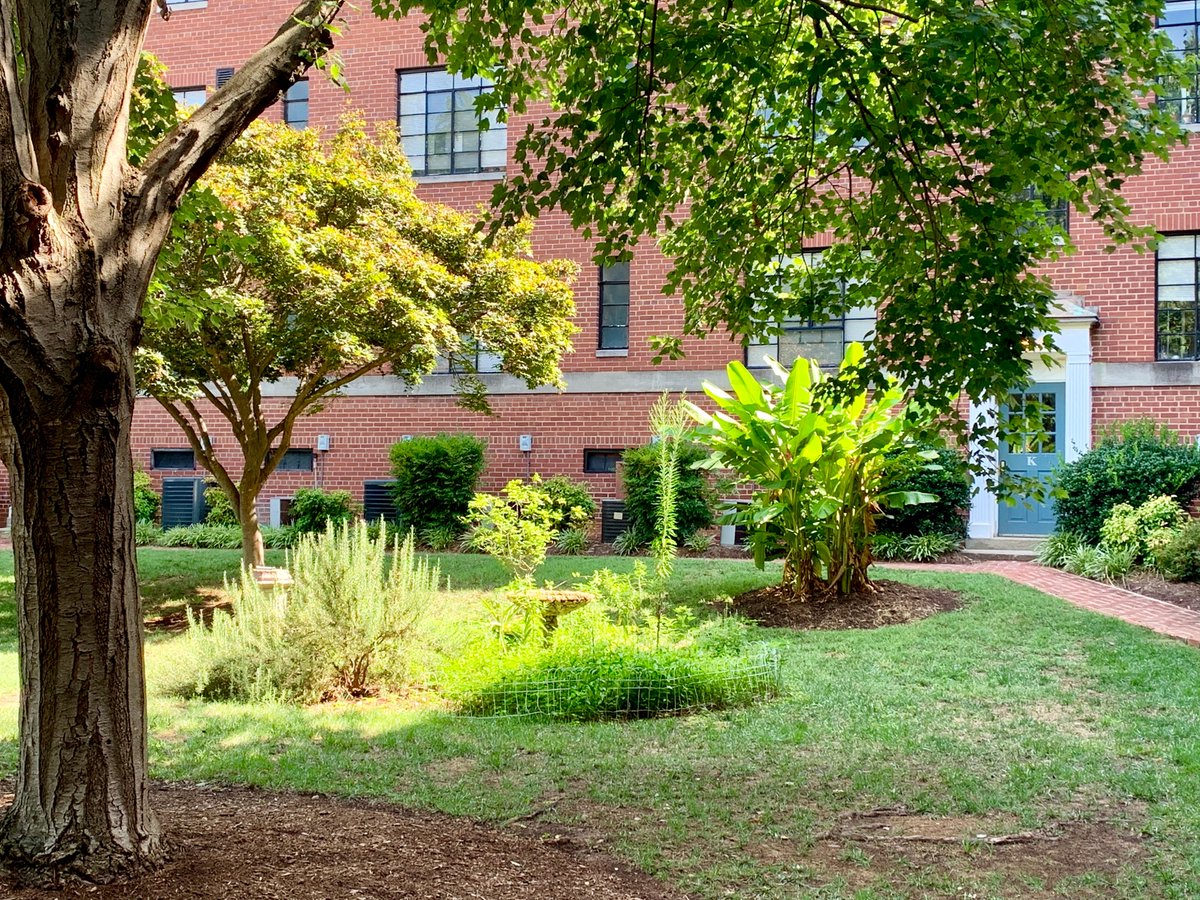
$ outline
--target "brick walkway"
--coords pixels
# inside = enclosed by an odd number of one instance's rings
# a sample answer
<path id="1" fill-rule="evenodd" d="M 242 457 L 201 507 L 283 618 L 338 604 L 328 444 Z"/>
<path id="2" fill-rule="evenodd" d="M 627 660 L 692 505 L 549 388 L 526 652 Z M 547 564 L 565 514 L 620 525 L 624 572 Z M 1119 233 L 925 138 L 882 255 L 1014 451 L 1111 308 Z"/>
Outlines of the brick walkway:
<path id="1" fill-rule="evenodd" d="M 1200 646 L 1200 613 L 1114 586 L 1076 576 L 1057 570 L 1023 561 L 987 561 L 959 566 L 911 563 L 883 563 L 890 567 L 924 571 L 980 573 L 999 575 L 1091 611 L 1115 617 L 1165 635 L 1180 639 L 1194 646 Z"/>

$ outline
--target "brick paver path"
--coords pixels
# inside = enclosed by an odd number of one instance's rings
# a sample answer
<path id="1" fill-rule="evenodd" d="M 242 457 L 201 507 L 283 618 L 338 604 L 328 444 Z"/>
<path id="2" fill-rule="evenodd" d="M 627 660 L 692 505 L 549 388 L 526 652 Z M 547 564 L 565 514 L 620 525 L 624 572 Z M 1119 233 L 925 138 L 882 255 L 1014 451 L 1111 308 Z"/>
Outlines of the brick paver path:
<path id="1" fill-rule="evenodd" d="M 1094 612 L 1114 617 L 1184 641 L 1195 646 L 1200 646 L 1200 613 L 1114 586 L 1076 576 L 1054 569 L 1023 561 L 984 561 L 960 566 L 941 566 L 934 564 L 906 563 L 884 563 L 885 566 L 926 571 L 983 573 L 999 575 Z"/>

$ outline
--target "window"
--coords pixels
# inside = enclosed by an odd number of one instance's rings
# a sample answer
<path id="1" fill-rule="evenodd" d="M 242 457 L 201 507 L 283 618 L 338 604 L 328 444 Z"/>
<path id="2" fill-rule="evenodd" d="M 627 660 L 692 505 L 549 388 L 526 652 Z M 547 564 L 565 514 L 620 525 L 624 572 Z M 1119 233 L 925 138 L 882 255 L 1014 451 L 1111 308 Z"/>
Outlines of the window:
<path id="1" fill-rule="evenodd" d="M 874 309 L 861 307 L 827 320 L 819 321 L 798 317 L 785 317 L 769 327 L 766 334 L 750 340 L 746 348 L 746 365 L 751 368 L 765 368 L 767 357 L 776 359 L 783 367 L 790 367 L 799 357 L 814 359 L 823 367 L 834 367 L 841 363 L 846 341 L 868 341 L 872 336 L 875 320 Z M 821 251 L 808 251 L 802 254 L 803 265 L 816 267 L 821 257 Z M 780 281 L 781 294 L 786 294 L 788 286 Z M 842 284 L 841 290 L 844 297 L 846 287 Z"/>
<path id="2" fill-rule="evenodd" d="M 607 474 L 616 473 L 623 451 L 614 449 L 585 449 L 584 454 L 584 473 L 602 473 Z"/>
<path id="3" fill-rule="evenodd" d="M 166 469 L 171 470 L 194 470 L 196 466 L 194 451 L 190 449 L 152 449 L 151 454 L 151 468 L 158 470 Z"/>
<path id="4" fill-rule="evenodd" d="M 1190 125 L 1200 124 L 1200 47 L 1198 43 L 1198 26 L 1200 22 L 1200 0 L 1168 0 L 1157 24 L 1160 31 L 1167 35 L 1174 47 L 1174 54 L 1185 62 L 1186 74 L 1165 79 L 1161 82 L 1158 94 L 1158 104 L 1168 108 L 1177 121 Z"/>
<path id="5" fill-rule="evenodd" d="M 416 176 L 504 172 L 507 142 L 506 129 L 504 123 L 492 123 L 490 128 L 481 128 L 481 121 L 475 107 L 476 98 L 489 89 L 491 83 L 480 77 L 466 78 L 439 70 L 399 72 L 398 118 L 403 148 Z"/>
<path id="6" fill-rule="evenodd" d="M 314 467 L 314 453 L 312 449 L 288 449 L 277 467 L 277 471 L 312 471 Z"/>
<path id="7" fill-rule="evenodd" d="M 628 335 L 630 292 L 630 264 L 626 262 L 615 262 L 600 268 L 599 307 L 600 311 L 599 334 L 599 349 L 627 349 L 629 345 Z"/>
<path id="8" fill-rule="evenodd" d="M 291 127 L 297 129 L 304 129 L 308 127 L 309 84 L 307 79 L 302 79 L 294 84 L 284 93 L 282 101 L 282 117 L 284 122 Z"/>
<path id="9" fill-rule="evenodd" d="M 497 373 L 501 371 L 502 357 L 497 354 L 477 345 L 473 347 L 468 344 L 462 353 L 450 357 L 446 366 L 442 371 L 447 371 L 452 374 L 463 374 L 471 372 L 482 374 Z"/>
<path id="10" fill-rule="evenodd" d="M 208 4 L 208 0 L 167 0 L 167 6 L 172 12 L 185 10 L 206 8 Z"/>
<path id="11" fill-rule="evenodd" d="M 1200 265 L 1199 234 L 1165 236 L 1159 245 L 1157 252 L 1156 298 L 1157 302 L 1157 359 L 1164 360 L 1199 359 L 1198 344 L 1200 301 L 1198 271 Z"/>
<path id="12" fill-rule="evenodd" d="M 172 89 L 172 93 L 177 106 L 183 108 L 193 108 L 204 104 L 207 98 L 207 91 L 204 86 Z"/>
<path id="13" fill-rule="evenodd" d="M 1042 192 L 1037 191 L 1035 187 L 1029 187 L 1022 193 L 1022 200 L 1039 200 L 1044 207 L 1043 214 L 1048 224 L 1069 233 L 1069 203 L 1063 199 L 1054 199 Z"/>

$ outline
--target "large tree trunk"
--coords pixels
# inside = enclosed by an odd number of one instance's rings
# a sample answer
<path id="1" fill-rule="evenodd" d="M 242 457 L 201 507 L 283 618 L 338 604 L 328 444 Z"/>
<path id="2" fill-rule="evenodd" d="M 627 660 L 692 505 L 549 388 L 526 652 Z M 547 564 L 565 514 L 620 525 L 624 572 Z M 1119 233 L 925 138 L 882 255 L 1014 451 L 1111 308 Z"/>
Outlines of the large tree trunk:
<path id="1" fill-rule="evenodd" d="M 147 799 L 147 740 L 141 611 L 136 582 L 130 426 L 133 403 L 132 346 L 127 346 L 100 365 L 79 365 L 73 383 L 40 383 L 34 391 L 6 383 L 11 422 L 10 475 L 15 508 L 13 542 L 16 564 L 21 685 L 21 748 L 15 800 L 1 828 L 9 860 L 41 881 L 71 875 L 106 881 L 153 865 L 165 854 L 161 832 Z"/>
<path id="2" fill-rule="evenodd" d="M 136 584 L 130 431 L 134 396 L 132 360 L 140 329 L 140 311 L 156 259 L 182 196 L 221 151 L 331 44 L 329 25 L 341 0 L 303 0 L 269 43 L 246 62 L 216 96 L 167 134 L 136 171 L 129 166 L 127 142 L 130 95 L 153 0 L 0 0 L 0 452 L 8 463 L 15 509 L 14 540 L 21 678 L 20 759 L 13 805 L 0 825 L 0 853 L 39 882 L 72 877 L 106 881 L 153 867 L 164 854 L 159 826 L 148 805 L 146 715 L 140 608 Z"/>

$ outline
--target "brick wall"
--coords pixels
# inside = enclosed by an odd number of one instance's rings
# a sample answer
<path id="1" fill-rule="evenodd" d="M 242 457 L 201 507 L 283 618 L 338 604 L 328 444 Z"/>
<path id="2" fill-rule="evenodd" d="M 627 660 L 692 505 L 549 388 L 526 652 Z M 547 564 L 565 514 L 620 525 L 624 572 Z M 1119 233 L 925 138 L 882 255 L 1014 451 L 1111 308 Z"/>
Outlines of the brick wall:
<path id="1" fill-rule="evenodd" d="M 517 434 L 534 434 L 533 471 L 582 477 L 583 448 L 624 447 L 647 439 L 646 415 L 655 394 L 510 395 L 493 398 L 497 416 L 489 419 L 457 409 L 449 397 L 353 397 L 332 401 L 320 415 L 301 420 L 293 446 L 309 447 L 318 432 L 333 435 L 333 450 L 321 461 L 323 486 L 362 494 L 362 481 L 387 476 L 387 447 L 402 435 L 467 429 L 488 439 L 490 448 L 485 482 L 491 488 L 525 472 L 525 460 L 516 447 Z M 1148 362 L 1154 360 L 1155 256 L 1125 248 L 1109 254 L 1101 229 L 1072 210 L 1071 231 L 1078 252 L 1046 267 L 1058 287 L 1080 296 L 1082 304 L 1098 309 L 1100 322 L 1094 331 L 1094 359 L 1099 362 Z M 659 292 L 669 265 L 655 246 L 641 246 L 631 267 L 630 345 L 627 357 L 598 357 L 598 279 L 589 244 L 572 231 L 564 214 L 553 212 L 540 217 L 533 236 L 538 258 L 572 258 L 582 267 L 576 290 L 578 336 L 575 352 L 563 362 L 566 372 L 651 372 L 649 336 L 680 331 L 683 314 L 678 301 Z M 427 66 L 417 16 L 402 22 L 381 22 L 364 5 L 347 11 L 338 46 L 350 89 L 348 93 L 316 71 L 310 73 L 310 122 L 328 128 L 346 111 L 359 110 L 371 121 L 396 121 L 397 70 Z M 269 38 L 294 8 L 294 0 L 210 0 L 206 9 L 177 11 L 168 22 L 153 20 L 146 46 L 166 64 L 173 87 L 214 86 L 216 68 L 240 65 Z M 1155 161 L 1124 188 L 1136 221 L 1167 231 L 1200 231 L 1200 211 L 1186 187 L 1200 178 L 1200 145 L 1177 149 L 1169 165 Z M 1155 417 L 1189 435 L 1200 433 L 1200 387 L 1095 389 L 1094 426 L 1137 416 Z M 187 446 L 174 425 L 153 401 L 138 401 L 134 427 L 134 454 L 139 465 L 148 468 L 151 448 Z M 488 203 L 494 180 L 425 182 L 419 189 L 423 197 L 470 212 Z M 742 353 L 739 343 L 721 336 L 686 340 L 687 358 L 661 368 L 715 370 Z M 314 473 L 277 473 L 263 497 L 283 495 L 313 482 Z M 615 476 L 586 476 L 598 497 L 617 494 Z M 232 440 L 213 418 L 215 441 L 227 459 Z M 510 142 L 524 121 L 516 116 L 509 124 Z M 0 508 L 7 503 L 7 479 L 0 483 Z M 265 115 L 281 117 L 278 105 Z"/>

